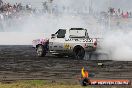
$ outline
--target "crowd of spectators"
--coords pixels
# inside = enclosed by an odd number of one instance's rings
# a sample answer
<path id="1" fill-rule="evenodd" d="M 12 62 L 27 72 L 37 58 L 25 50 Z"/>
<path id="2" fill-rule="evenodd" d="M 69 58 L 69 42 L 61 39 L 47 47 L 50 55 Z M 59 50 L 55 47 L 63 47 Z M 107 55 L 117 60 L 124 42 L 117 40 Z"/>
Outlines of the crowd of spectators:
<path id="1" fill-rule="evenodd" d="M 128 18 L 132 17 L 132 13 L 129 11 L 124 11 L 119 8 L 120 9 L 110 8 L 109 9 L 108 14 L 109 12 L 111 16 L 117 17 Z"/>
<path id="2" fill-rule="evenodd" d="M 18 14 L 24 12 L 22 11 L 27 12 L 31 12 L 32 10 L 32 6 L 29 4 L 24 6 L 20 3 L 13 4 L 13 5 L 9 3 L 6 3 L 1 0 L 0 1 L 0 19 L 2 19 L 6 18 L 4 19 L 8 18 L 17 17 Z"/>
<path id="3" fill-rule="evenodd" d="M 4 1 L 0 0 L 0 32 L 5 30 L 7 26 L 8 27 L 9 27 L 13 25 L 15 24 L 13 23 L 22 23 L 23 19 L 22 21 L 23 17 L 28 16 L 30 16 L 32 14 L 34 10 L 30 4 L 24 5 L 21 4 L 23 3 L 17 3 L 13 4 L 9 3 L 5 3 Z"/>
<path id="4" fill-rule="evenodd" d="M 37 10 L 39 9 L 34 9 L 31 4 L 24 5 L 21 3 L 17 3 L 13 4 L 4 2 L 5 1 L 0 0 L 0 30 L 0 32 L 2 28 L 1 27 L 2 26 L 3 26 L 4 23 L 5 27 L 8 26 L 12 24 L 14 19 L 12 21 L 12 18 L 15 18 L 15 20 L 20 21 L 18 20 L 19 18 L 22 19 L 22 17 L 26 15 L 26 16 L 35 15 L 39 15 L 37 14 L 38 12 L 41 16 L 40 12 L 45 13 L 43 14 L 48 13 L 53 14 L 51 13 L 57 14 L 62 11 L 63 14 L 63 11 L 68 10 L 72 13 L 72 11 L 75 11 L 74 8 L 71 8 L 69 9 L 69 6 L 68 8 L 66 7 L 59 7 L 55 5 L 54 6 L 53 0 L 47 0 L 43 2 L 42 3 L 42 9 L 41 9 L 42 11 Z M 103 19 L 104 22 L 106 20 L 107 22 L 108 16 L 120 18 L 132 18 L 132 13 L 129 11 L 122 10 L 119 8 L 120 9 L 110 8 L 109 7 L 108 12 L 103 12 L 99 13 L 100 18 L 99 16 L 100 19 L 104 18 Z M 95 16 L 99 15 L 95 13 L 96 14 L 93 13 L 92 15 L 97 15 Z M 70 10 L 70 9 L 72 9 L 74 10 Z M 95 11 L 90 11 L 93 12 Z M 10 22 L 7 21 L 9 20 Z"/>

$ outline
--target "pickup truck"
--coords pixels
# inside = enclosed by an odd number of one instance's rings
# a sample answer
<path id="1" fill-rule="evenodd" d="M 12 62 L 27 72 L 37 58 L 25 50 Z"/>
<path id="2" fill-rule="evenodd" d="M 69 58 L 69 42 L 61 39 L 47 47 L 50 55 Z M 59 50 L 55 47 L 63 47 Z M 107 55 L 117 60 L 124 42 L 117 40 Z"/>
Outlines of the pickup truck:
<path id="1" fill-rule="evenodd" d="M 50 54 L 54 55 L 61 57 L 64 56 L 73 57 L 77 59 L 83 59 L 85 55 L 85 52 L 89 52 L 91 53 L 95 51 L 96 51 L 97 43 L 97 39 L 91 38 L 89 38 L 88 34 L 87 29 L 81 28 L 72 28 L 68 30 L 66 29 L 59 29 L 55 34 L 51 34 L 51 38 L 45 38 L 34 40 L 33 41 L 33 46 L 36 50 L 38 56 L 40 57 L 44 57 L 47 53 L 52 53 Z"/>

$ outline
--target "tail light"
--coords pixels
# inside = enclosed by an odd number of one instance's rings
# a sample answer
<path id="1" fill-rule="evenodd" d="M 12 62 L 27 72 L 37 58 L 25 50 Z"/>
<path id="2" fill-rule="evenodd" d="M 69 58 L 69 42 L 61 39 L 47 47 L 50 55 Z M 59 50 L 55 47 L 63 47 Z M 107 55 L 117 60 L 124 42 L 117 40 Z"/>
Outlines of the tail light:
<path id="1" fill-rule="evenodd" d="M 95 40 L 94 45 L 95 46 L 97 46 L 97 42 Z"/>
<path id="2" fill-rule="evenodd" d="M 97 39 L 95 39 L 94 43 L 94 47 L 97 47 Z"/>

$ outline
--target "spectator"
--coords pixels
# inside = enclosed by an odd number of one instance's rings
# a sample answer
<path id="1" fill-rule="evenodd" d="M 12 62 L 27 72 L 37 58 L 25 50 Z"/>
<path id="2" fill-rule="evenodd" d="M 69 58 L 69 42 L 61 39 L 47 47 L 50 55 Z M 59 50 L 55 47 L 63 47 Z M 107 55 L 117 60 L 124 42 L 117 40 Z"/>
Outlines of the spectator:
<path id="1" fill-rule="evenodd" d="M 45 2 L 47 1 L 43 2 L 43 8 L 44 12 L 47 12 L 48 10 L 47 2 Z"/>
<path id="2" fill-rule="evenodd" d="M 118 12 L 120 15 L 120 9 L 119 7 Z"/>
<path id="3" fill-rule="evenodd" d="M 3 1 L 1 0 L 0 1 L 0 8 L 3 4 Z"/>

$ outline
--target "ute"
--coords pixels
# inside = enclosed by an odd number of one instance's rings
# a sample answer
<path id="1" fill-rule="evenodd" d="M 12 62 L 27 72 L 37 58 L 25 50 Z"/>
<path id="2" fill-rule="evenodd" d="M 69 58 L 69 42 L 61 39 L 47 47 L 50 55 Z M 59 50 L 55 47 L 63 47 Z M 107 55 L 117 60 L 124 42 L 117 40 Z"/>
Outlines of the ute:
<path id="1" fill-rule="evenodd" d="M 87 29 L 81 28 L 72 28 L 68 30 L 64 29 L 59 29 L 55 34 L 51 34 L 51 38 L 47 39 L 41 39 L 33 40 L 33 46 L 36 50 L 38 56 L 41 57 L 45 56 L 48 53 L 52 53 L 50 54 L 55 55 L 59 57 L 67 56 L 72 57 L 78 59 L 83 59 L 85 55 L 85 52 L 89 52 L 91 53 L 95 51 L 96 51 L 97 43 L 97 39 L 92 38 L 91 39 L 88 35 Z"/>

